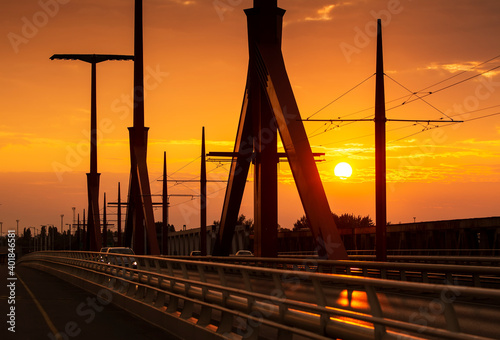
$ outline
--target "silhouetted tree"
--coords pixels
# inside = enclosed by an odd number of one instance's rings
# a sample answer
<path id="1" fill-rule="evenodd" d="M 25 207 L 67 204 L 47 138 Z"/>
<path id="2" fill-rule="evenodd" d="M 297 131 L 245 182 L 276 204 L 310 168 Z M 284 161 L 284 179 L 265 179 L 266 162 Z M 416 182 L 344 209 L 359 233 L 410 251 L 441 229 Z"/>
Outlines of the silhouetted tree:
<path id="1" fill-rule="evenodd" d="M 306 228 L 309 229 L 310 227 L 310 225 L 306 216 L 304 215 L 294 223 L 294 226 L 293 231 L 294 231 Z"/>
<path id="2" fill-rule="evenodd" d="M 360 215 L 356 216 L 353 214 L 348 214 L 346 213 L 339 216 L 337 214 L 333 213 L 334 222 L 338 228 L 359 228 L 372 227 L 375 225 L 369 215 L 363 217 Z M 298 230 L 304 228 L 310 228 L 310 225 L 306 216 L 304 215 L 294 223 L 294 230 Z"/>
<path id="3" fill-rule="evenodd" d="M 251 230 L 253 230 L 254 225 L 253 220 L 254 219 L 246 219 L 246 217 L 244 214 L 240 214 L 237 221 L 236 225 L 242 225 Z M 220 224 L 220 220 L 215 220 L 212 222 L 213 226 L 219 226 Z"/>

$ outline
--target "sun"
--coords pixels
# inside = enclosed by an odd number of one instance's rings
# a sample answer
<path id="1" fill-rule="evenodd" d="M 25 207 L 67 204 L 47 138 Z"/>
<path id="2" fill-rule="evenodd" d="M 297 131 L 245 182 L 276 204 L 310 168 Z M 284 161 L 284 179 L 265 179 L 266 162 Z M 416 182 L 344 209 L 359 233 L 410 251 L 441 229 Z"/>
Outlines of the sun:
<path id="1" fill-rule="evenodd" d="M 335 176 L 342 178 L 340 179 L 345 179 L 351 176 L 352 174 L 352 168 L 349 164 L 345 162 L 341 162 L 335 166 L 334 172 Z"/>

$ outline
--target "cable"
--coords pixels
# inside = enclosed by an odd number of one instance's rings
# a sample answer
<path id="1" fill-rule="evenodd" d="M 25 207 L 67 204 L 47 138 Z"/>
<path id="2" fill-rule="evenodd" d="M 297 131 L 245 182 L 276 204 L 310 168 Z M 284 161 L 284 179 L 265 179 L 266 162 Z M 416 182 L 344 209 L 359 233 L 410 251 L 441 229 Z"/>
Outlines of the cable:
<path id="1" fill-rule="evenodd" d="M 467 70 L 464 70 L 456 74 L 429 86 L 428 86 L 425 88 L 420 90 L 419 92 L 423 91 L 427 89 L 440 84 L 456 77 L 460 75 L 470 71 L 480 66 L 490 62 L 500 57 L 500 55 L 498 55 L 494 57 L 476 65 L 472 67 Z"/>
<path id="2" fill-rule="evenodd" d="M 424 132 L 433 129 L 438 128 L 442 128 L 456 123 L 450 123 L 440 126 L 436 126 L 429 128 L 423 130 L 395 140 L 390 141 L 389 143 L 395 142 Z M 500 112 L 496 112 L 498 113 L 494 113 L 470 119 L 463 122 L 465 123 L 481 119 L 488 118 L 493 116 L 500 115 Z"/>
<path id="3" fill-rule="evenodd" d="M 442 91 L 447 89 L 465 82 L 475 78 L 484 74 L 500 68 L 500 65 L 483 72 L 482 72 L 470 77 L 457 82 L 450 85 L 448 85 L 435 91 L 430 92 L 427 94 L 421 97 L 411 100 L 406 101 L 402 104 L 395 106 L 387 110 L 387 111 L 400 107 L 405 104 L 410 103 L 428 96 Z"/>
<path id="4" fill-rule="evenodd" d="M 307 120 L 311 118 L 323 110 L 327 107 L 334 103 L 358 87 L 371 78 L 376 74 L 374 73 L 364 80 L 353 87 L 323 107 L 305 119 Z"/>
<path id="5" fill-rule="evenodd" d="M 387 77 L 394 82 L 412 94 L 411 95 L 404 103 L 403 101 L 402 105 L 403 105 L 408 102 L 413 95 L 414 95 L 428 105 L 440 113 L 445 116 L 449 119 L 454 120 L 451 118 L 445 113 L 433 105 L 431 104 L 421 97 L 418 96 L 418 92 L 414 92 L 410 90 L 397 81 L 391 77 L 387 75 L 385 76 Z M 431 94 L 431 92 L 428 93 Z"/>
<path id="6" fill-rule="evenodd" d="M 200 156 L 198 156 L 198 157 L 194 159 L 185 165 L 169 175 L 169 177 L 170 177 L 178 172 L 191 164 L 200 158 L 202 157 Z"/>
<path id="7" fill-rule="evenodd" d="M 421 100 L 431 107 L 450 119 L 454 120 L 441 110 L 423 99 L 423 98 L 435 93 L 439 92 L 462 83 L 484 74 L 492 71 L 500 67 L 498 66 L 468 78 L 444 87 L 435 91 L 430 92 L 421 97 L 416 94 L 419 93 L 427 89 L 447 81 L 460 75 L 466 72 L 468 72 L 480 66 L 490 62 L 500 57 L 500 55 L 498 55 L 474 66 L 468 69 L 424 88 L 421 90 L 414 93 L 391 77 L 385 74 L 388 78 L 392 80 L 397 84 L 409 91 L 412 95 L 416 95 L 417 99 L 410 100 L 411 96 L 406 101 L 399 105 L 390 108 L 385 111 L 388 111 L 419 99 Z M 305 120 L 308 120 L 325 108 L 344 96 L 375 75 L 374 74 L 369 77 L 319 110 Z M 330 128 L 327 127 L 324 131 L 315 134 L 321 127 L 316 129 L 308 138 L 312 138 L 333 130 L 337 127 L 339 128 L 355 122 L 350 122 L 345 124 L 340 124 Z M 373 109 L 373 105 L 372 107 L 358 111 L 339 117 L 339 119 L 372 109 Z M 387 102 L 386 104 L 405 98 L 407 96 L 403 96 Z"/>

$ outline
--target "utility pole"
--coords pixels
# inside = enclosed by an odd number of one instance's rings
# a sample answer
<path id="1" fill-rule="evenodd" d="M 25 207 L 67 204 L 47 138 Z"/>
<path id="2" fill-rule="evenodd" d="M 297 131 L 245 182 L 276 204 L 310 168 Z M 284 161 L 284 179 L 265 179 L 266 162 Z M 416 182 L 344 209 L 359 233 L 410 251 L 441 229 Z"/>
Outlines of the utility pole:
<path id="1" fill-rule="evenodd" d="M 103 217 L 103 236 L 102 247 L 106 247 L 107 245 L 107 225 L 106 206 L 106 193 L 104 193 L 104 198 Z"/>
<path id="2" fill-rule="evenodd" d="M 376 236 L 376 257 L 377 261 L 387 261 L 386 239 L 387 217 L 386 173 L 386 123 L 389 121 L 401 122 L 450 123 L 459 123 L 464 121 L 446 120 L 397 119 L 386 119 L 384 77 L 382 39 L 381 20 L 377 19 L 377 41 L 376 64 L 375 116 L 373 119 L 307 119 L 303 121 L 313 122 L 354 122 L 364 121 L 375 122 L 375 171 L 376 193 L 376 218 L 375 222 Z"/>
<path id="3" fill-rule="evenodd" d="M 164 254 L 168 254 L 168 236 L 169 232 L 168 219 L 168 199 L 167 176 L 167 171 L 166 152 L 164 152 L 163 176 L 162 191 L 162 217 L 163 221 L 161 233 L 161 242 L 162 246 L 161 253 Z"/>
<path id="4" fill-rule="evenodd" d="M 77 240 L 78 250 L 81 251 L 81 238 L 80 219 L 80 215 L 78 212 L 77 225 Z"/>
<path id="5" fill-rule="evenodd" d="M 207 256 L 207 199 L 206 194 L 207 186 L 206 163 L 205 138 L 205 130 L 203 126 L 202 131 L 202 140 L 201 155 L 200 190 L 200 251 L 202 256 Z"/>
<path id="6" fill-rule="evenodd" d="M 118 246 L 122 246 L 122 242 L 121 237 L 122 239 L 121 224 L 122 220 L 121 215 L 121 200 L 120 181 L 118 184 L 118 202 L 117 221 L 117 230 Z"/>
<path id="7" fill-rule="evenodd" d="M 16 220 L 17 226 L 17 235 L 19 238 L 19 224 L 20 220 L 18 219 Z"/>
<path id="8" fill-rule="evenodd" d="M 83 233 L 82 237 L 83 249 L 87 251 L 88 251 L 88 239 L 87 241 L 88 228 L 86 228 L 86 218 L 85 209 L 83 209 L 83 213 L 82 217 L 83 221 Z"/>
<path id="9" fill-rule="evenodd" d="M 386 201 L 386 118 L 385 103 L 384 78 L 382 40 L 381 21 L 379 18 L 377 21 L 377 46 L 376 69 L 376 82 L 375 105 L 375 151 L 376 203 L 376 257 L 377 261 L 387 261 L 386 238 L 386 216 L 387 212 Z"/>
<path id="10" fill-rule="evenodd" d="M 64 214 L 62 214 L 60 215 L 61 219 L 61 235 L 63 235 L 63 228 L 64 224 L 63 222 Z M 64 246 L 63 247 L 64 249 Z"/>

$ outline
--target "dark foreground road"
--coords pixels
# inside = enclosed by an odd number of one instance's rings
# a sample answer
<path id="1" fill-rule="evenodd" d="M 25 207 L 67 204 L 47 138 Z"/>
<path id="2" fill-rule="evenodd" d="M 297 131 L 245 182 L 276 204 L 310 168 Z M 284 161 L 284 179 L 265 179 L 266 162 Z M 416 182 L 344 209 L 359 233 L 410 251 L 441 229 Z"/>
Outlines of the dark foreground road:
<path id="1" fill-rule="evenodd" d="M 0 297 L 1 325 L 0 339 L 38 340 L 47 339 L 90 339 L 94 340 L 107 339 L 174 339 L 163 331 L 142 320 L 137 318 L 114 306 L 108 301 L 112 297 L 106 290 L 102 290 L 97 297 L 62 280 L 44 272 L 22 266 L 16 267 L 17 281 L 8 281 L 7 265 L 0 264 Z M 13 323 L 9 324 L 12 314 L 10 310 L 10 306 L 15 306 L 15 333 L 8 330 Z M 12 282 L 15 282 L 15 304 L 9 304 L 11 290 Z M 56 337 L 56 332 L 60 332 L 60 337 Z"/>

